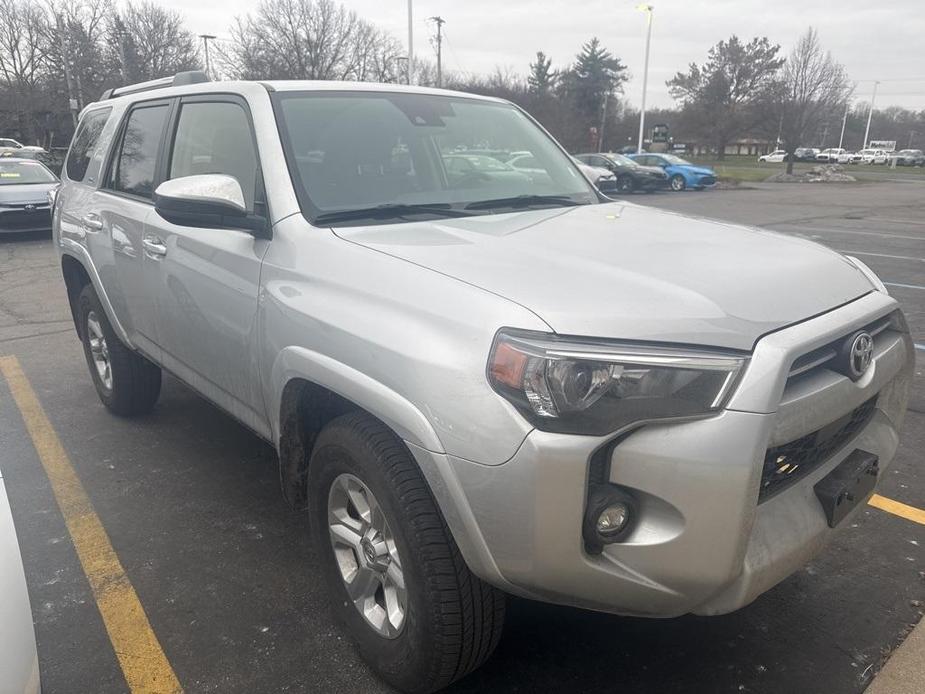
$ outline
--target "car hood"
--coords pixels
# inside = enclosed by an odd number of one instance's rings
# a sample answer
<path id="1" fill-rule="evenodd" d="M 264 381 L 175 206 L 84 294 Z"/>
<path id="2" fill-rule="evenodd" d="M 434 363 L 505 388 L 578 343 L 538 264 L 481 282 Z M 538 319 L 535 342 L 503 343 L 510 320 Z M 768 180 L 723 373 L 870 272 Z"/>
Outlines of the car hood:
<path id="1" fill-rule="evenodd" d="M 678 165 L 678 167 L 688 172 L 697 174 L 702 175 L 716 175 L 713 169 L 709 168 L 691 165 Z"/>
<path id="2" fill-rule="evenodd" d="M 684 216 L 624 202 L 446 220 L 333 229 L 341 238 L 433 270 L 502 296 L 532 310 L 557 333 L 618 339 L 675 342 L 750 350 L 761 335 L 845 304 L 871 291 L 873 286 L 850 261 L 818 244 L 773 232 Z"/>
<path id="3" fill-rule="evenodd" d="M 58 182 L 49 182 L 51 183 L 8 185 L 0 185 L 0 204 L 26 204 L 30 203 L 47 204 L 48 200 L 47 196 L 48 192 L 57 186 Z"/>

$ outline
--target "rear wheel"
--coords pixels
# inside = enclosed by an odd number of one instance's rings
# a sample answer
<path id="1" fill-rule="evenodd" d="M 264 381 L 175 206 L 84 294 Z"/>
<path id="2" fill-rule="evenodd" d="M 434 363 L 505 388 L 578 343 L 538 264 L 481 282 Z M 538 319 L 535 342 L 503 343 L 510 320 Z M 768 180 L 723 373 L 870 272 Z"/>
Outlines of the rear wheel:
<path id="1" fill-rule="evenodd" d="M 92 286 L 86 285 L 78 297 L 78 318 L 85 355 L 93 382 L 101 401 L 113 413 L 122 416 L 134 416 L 148 413 L 158 400 L 161 384 L 161 369 L 123 344 L 116 335 Z"/>
<path id="2" fill-rule="evenodd" d="M 505 606 L 504 594 L 475 577 L 468 569 L 434 501 L 421 472 L 405 446 L 384 424 L 364 413 L 350 413 L 331 421 L 320 433 L 310 458 L 308 483 L 313 541 L 334 598 L 333 608 L 356 643 L 360 653 L 382 679 L 402 691 L 419 693 L 437 691 L 478 667 L 490 656 L 500 638 Z"/>
<path id="3" fill-rule="evenodd" d="M 683 176 L 679 174 L 676 174 L 671 177 L 670 181 L 671 189 L 677 192 L 685 190 L 686 186 L 686 181 Z"/>

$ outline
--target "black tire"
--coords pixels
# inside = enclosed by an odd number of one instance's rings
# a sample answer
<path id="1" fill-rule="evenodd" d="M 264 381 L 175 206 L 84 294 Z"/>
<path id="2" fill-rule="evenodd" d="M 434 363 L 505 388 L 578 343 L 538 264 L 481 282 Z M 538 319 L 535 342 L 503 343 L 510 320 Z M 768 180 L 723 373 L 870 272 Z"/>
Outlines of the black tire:
<path id="1" fill-rule="evenodd" d="M 161 369 L 123 344 L 114 331 L 92 285 L 86 285 L 78 297 L 77 311 L 79 330 L 90 374 L 101 401 L 114 414 L 126 417 L 138 416 L 150 412 L 159 397 L 161 385 Z M 111 386 L 105 383 L 96 366 L 91 345 L 91 333 L 88 323 L 91 316 L 95 318 L 105 340 L 110 372 Z"/>
<path id="2" fill-rule="evenodd" d="M 480 666 L 492 654 L 501 636 L 505 609 L 505 595 L 474 576 L 467 567 L 421 473 L 406 446 L 383 423 L 364 413 L 350 413 L 332 420 L 321 432 L 313 449 L 309 466 L 308 487 L 312 537 L 334 600 L 333 609 L 354 640 L 362 657 L 382 679 L 403 692 L 418 694 L 439 690 Z M 404 622 L 397 636 L 390 639 L 378 633 L 350 600 L 332 548 L 328 522 L 328 496 L 337 479 L 345 473 L 360 479 L 373 494 L 389 524 L 400 558 L 407 594 Z"/>
<path id="3" fill-rule="evenodd" d="M 630 194 L 634 192 L 636 186 L 635 181 L 630 175 L 623 175 L 617 178 L 616 188 L 619 193 L 626 194 Z"/>
<path id="4" fill-rule="evenodd" d="M 670 181 L 671 189 L 676 192 L 680 192 L 685 190 L 687 186 L 686 181 L 681 174 L 676 174 L 671 177 Z"/>

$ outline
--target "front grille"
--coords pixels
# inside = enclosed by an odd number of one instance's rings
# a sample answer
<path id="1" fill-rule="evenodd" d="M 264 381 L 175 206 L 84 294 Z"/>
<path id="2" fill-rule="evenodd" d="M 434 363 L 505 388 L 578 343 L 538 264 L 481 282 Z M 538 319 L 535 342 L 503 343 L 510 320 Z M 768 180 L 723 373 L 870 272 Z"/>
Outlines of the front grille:
<path id="1" fill-rule="evenodd" d="M 716 178 L 713 176 L 705 176 L 701 178 L 700 183 L 702 185 L 712 185 L 716 183 Z"/>
<path id="2" fill-rule="evenodd" d="M 842 417 L 820 429 L 788 443 L 768 449 L 764 461 L 759 498 L 760 503 L 789 487 L 797 481 L 817 468 L 852 439 L 868 424 L 874 413 L 877 399 L 876 395 Z"/>
<path id="3" fill-rule="evenodd" d="M 847 339 L 858 331 L 852 331 L 825 345 L 800 356 L 792 364 L 788 376 L 788 383 L 796 378 L 814 371 L 835 359 L 840 348 Z M 892 320 L 892 314 L 880 318 L 860 328 L 875 338 L 890 327 Z"/>
<path id="4" fill-rule="evenodd" d="M 9 230 L 38 228 L 45 225 L 50 226 L 50 211 L 47 206 L 37 207 L 32 210 L 26 210 L 24 205 L 18 205 L 14 208 L 10 209 L 11 206 L 4 210 L 0 211 L 0 228 Z"/>

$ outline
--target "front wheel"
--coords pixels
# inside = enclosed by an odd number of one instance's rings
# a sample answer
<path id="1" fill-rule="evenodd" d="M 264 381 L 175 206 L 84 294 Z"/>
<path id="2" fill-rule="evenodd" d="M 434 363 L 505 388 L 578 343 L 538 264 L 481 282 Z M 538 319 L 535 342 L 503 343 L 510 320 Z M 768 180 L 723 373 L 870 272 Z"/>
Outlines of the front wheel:
<path id="1" fill-rule="evenodd" d="M 406 446 L 383 424 L 365 413 L 350 413 L 333 420 L 320 433 L 310 458 L 308 483 L 313 541 L 334 599 L 333 608 L 355 641 L 361 655 L 383 680 L 404 692 L 423 693 L 441 689 L 481 665 L 490 656 L 500 639 L 505 607 L 504 594 L 475 577 L 467 567 L 421 473 Z"/>
<path id="2" fill-rule="evenodd" d="M 628 194 L 633 192 L 635 188 L 635 181 L 630 175 L 623 175 L 618 178 L 616 187 L 619 193 Z"/>
<path id="3" fill-rule="evenodd" d="M 670 184 L 673 191 L 679 192 L 685 190 L 686 186 L 686 182 L 683 176 L 679 174 L 676 174 L 671 177 Z"/>

